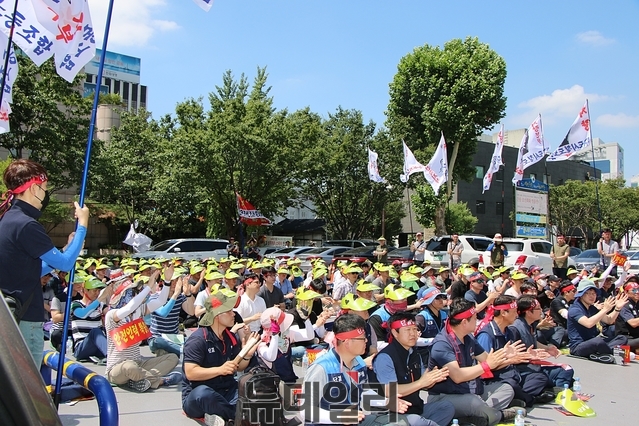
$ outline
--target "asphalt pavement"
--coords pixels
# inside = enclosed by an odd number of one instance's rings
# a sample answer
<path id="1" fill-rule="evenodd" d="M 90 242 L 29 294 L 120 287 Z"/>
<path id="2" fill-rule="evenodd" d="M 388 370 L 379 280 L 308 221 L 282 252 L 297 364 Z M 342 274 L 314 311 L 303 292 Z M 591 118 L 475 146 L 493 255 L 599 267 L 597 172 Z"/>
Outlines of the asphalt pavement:
<path id="1" fill-rule="evenodd" d="M 586 403 L 598 414 L 593 418 L 583 418 L 564 415 L 554 409 L 554 404 L 538 406 L 530 410 L 527 417 L 527 425 L 621 425 L 632 424 L 632 408 L 636 402 L 632 384 L 639 380 L 639 362 L 632 361 L 628 366 L 606 365 L 562 355 L 556 362 L 570 364 L 575 370 L 575 375 L 581 378 L 583 393 L 595 395 Z M 120 425 L 127 426 L 151 425 L 194 426 L 197 422 L 185 416 L 181 408 L 181 393 L 179 385 L 168 388 L 161 388 L 141 394 L 135 393 L 124 388 L 113 387 L 118 403 Z M 59 411 L 63 424 L 67 426 L 100 426 L 98 406 L 96 400 L 78 402 L 74 404 L 61 404 Z M 105 367 L 89 363 L 82 363 L 88 368 L 99 374 L 104 374 Z M 142 355 L 152 356 L 147 346 L 142 348 Z M 303 375 L 300 367 L 295 367 L 298 377 Z M 181 372 L 181 364 L 175 370 Z"/>

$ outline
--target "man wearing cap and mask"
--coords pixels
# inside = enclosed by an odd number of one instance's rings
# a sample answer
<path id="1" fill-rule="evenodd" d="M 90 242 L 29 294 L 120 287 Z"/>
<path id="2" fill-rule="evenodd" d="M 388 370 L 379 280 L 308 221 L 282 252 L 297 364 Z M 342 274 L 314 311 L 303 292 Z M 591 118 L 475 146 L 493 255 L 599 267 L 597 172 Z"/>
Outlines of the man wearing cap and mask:
<path id="1" fill-rule="evenodd" d="M 426 247 L 426 243 L 423 239 L 423 235 L 420 231 L 416 235 L 416 240 L 411 243 L 410 251 L 413 253 L 413 259 L 416 264 L 421 264 L 424 260 L 424 256 Z"/>
<path id="2" fill-rule="evenodd" d="M 626 336 L 628 340 L 627 344 L 630 346 L 630 351 L 635 352 L 639 347 L 639 279 L 635 276 L 631 276 L 625 284 L 624 289 L 629 301 L 621 310 L 615 322 L 616 326 L 615 328 L 616 334 Z"/>
<path id="3" fill-rule="evenodd" d="M 501 234 L 497 233 L 494 237 L 493 243 L 488 246 L 486 250 L 490 252 L 491 265 L 496 268 L 504 265 L 505 259 L 508 255 L 508 251 L 505 245 L 502 243 L 503 239 Z"/>
<path id="4" fill-rule="evenodd" d="M 613 338 L 600 336 L 597 325 L 600 321 L 609 324 L 614 324 L 619 313 L 628 302 L 628 298 L 625 293 L 621 293 L 615 297 L 609 297 L 603 302 L 603 306 L 595 306 L 597 295 L 595 284 L 591 280 L 582 279 L 577 287 L 576 300 L 569 308 L 567 322 L 567 328 L 569 339 L 570 354 L 605 363 L 614 363 L 613 348 L 618 345 L 625 345 L 628 337 L 620 335 Z"/>
<path id="5" fill-rule="evenodd" d="M 458 269 L 458 280 L 453 283 L 449 288 L 449 293 L 451 297 L 451 301 L 457 298 L 463 298 L 470 287 L 469 277 L 475 273 L 471 268 L 466 268 L 463 266 Z M 479 277 L 480 273 L 477 273 L 476 277 Z"/>
<path id="6" fill-rule="evenodd" d="M 460 298 L 452 301 L 449 319 L 444 330 L 437 335 L 432 345 L 428 368 L 432 370 L 436 367 L 440 369 L 448 368 L 448 376 L 445 381 L 434 384 L 428 391 L 428 403 L 444 400 L 451 402 L 455 408 L 455 417 L 476 424 L 492 425 L 502 422 L 513 422 L 518 410 L 508 407 L 514 396 L 513 388 L 508 383 L 496 383 L 484 384 L 480 376 L 489 378 L 493 371 L 509 364 L 505 348 L 487 353 L 473 336 L 477 321 L 474 303 Z"/>
<path id="7" fill-rule="evenodd" d="M 428 339 L 430 344 L 438 333 L 444 328 L 445 322 L 448 316 L 446 311 L 443 310 L 447 303 L 447 294 L 434 287 L 430 287 L 423 295 L 422 310 L 416 315 L 416 321 L 421 332 L 420 337 Z"/>
<path id="8" fill-rule="evenodd" d="M 383 263 L 387 263 L 388 261 L 387 256 L 388 252 L 388 248 L 387 243 L 385 237 L 381 236 L 378 240 L 379 244 L 376 249 L 373 253 L 377 258 L 377 261 Z"/>
<path id="9" fill-rule="evenodd" d="M 223 426 L 226 420 L 235 418 L 238 395 L 238 383 L 235 377 L 235 372 L 245 370 L 249 365 L 258 345 L 247 347 L 238 363 L 236 359 L 249 339 L 248 335 L 244 341 L 240 341 L 238 335 L 229 331 L 235 323 L 234 309 L 239 305 L 239 297 L 225 289 L 212 293 L 205 301 L 206 311 L 199 322 L 200 327 L 186 339 L 183 352 L 182 408 L 187 416 L 193 418 L 200 418 L 204 417 L 207 425 Z M 258 333 L 252 333 L 250 337 L 256 338 Z"/>
<path id="10" fill-rule="evenodd" d="M 414 350 L 419 334 L 419 330 L 412 314 L 404 312 L 392 315 L 389 319 L 390 343 L 374 358 L 373 367 L 378 382 L 383 384 L 398 383 L 397 391 L 404 399 L 412 404 L 405 413 L 411 426 L 425 426 L 448 425 L 453 419 L 456 410 L 453 404 L 445 400 L 425 404 L 420 395 L 420 390 L 426 390 L 436 383 L 446 380 L 448 376 L 448 369 L 435 367 L 431 371 L 427 371 L 419 354 Z"/>
<path id="11" fill-rule="evenodd" d="M 365 321 L 359 316 L 352 314 L 345 314 L 338 317 L 334 324 L 335 346 L 322 356 L 316 359 L 309 368 L 304 378 L 303 389 L 312 389 L 303 396 L 309 399 L 302 402 L 302 406 L 311 408 L 299 411 L 300 420 L 307 424 L 358 424 L 366 426 L 381 425 L 410 425 L 404 415 L 376 414 L 375 406 L 382 406 L 385 411 L 389 405 L 392 411 L 403 413 L 409 408 L 405 401 L 398 399 L 387 404 L 385 400 L 377 395 L 372 402 L 370 397 L 364 397 L 363 387 L 367 382 L 367 367 L 361 355 L 364 354 L 366 344 L 365 329 Z M 366 389 L 367 393 L 376 393 L 371 389 Z M 346 392 L 337 390 L 346 388 Z M 329 394 L 334 397 L 328 399 Z"/>
<path id="12" fill-rule="evenodd" d="M 415 293 L 404 288 L 400 285 L 389 284 L 384 289 L 383 293 L 385 301 L 384 305 L 378 308 L 370 317 L 369 322 L 378 339 L 378 342 L 386 342 L 388 337 L 388 329 L 384 326 L 390 317 L 392 315 L 398 312 L 406 311 L 408 304 L 408 297 L 414 295 Z"/>
<path id="13" fill-rule="evenodd" d="M 480 272 L 475 272 L 469 276 L 470 288 L 465 294 L 464 298 L 475 303 L 476 305 L 477 319 L 484 319 L 486 308 L 493 304 L 493 301 L 501 295 L 496 292 L 491 292 L 487 294 L 484 290 L 484 287 L 486 279 L 484 274 Z"/>

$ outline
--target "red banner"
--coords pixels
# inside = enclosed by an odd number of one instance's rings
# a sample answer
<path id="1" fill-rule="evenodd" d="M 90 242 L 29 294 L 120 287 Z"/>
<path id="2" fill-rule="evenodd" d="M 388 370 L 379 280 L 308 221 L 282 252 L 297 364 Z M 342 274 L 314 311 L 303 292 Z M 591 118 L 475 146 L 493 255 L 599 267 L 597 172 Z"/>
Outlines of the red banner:
<path id="1" fill-rule="evenodd" d="M 627 256 L 619 254 L 615 254 L 612 260 L 615 265 L 624 267 L 623 266 L 627 260 Z"/>
<path id="2" fill-rule="evenodd" d="M 267 218 L 262 215 L 260 211 L 256 209 L 253 205 L 236 193 L 238 212 L 241 222 L 245 223 L 250 226 L 269 226 L 273 223 Z"/>
<path id="3" fill-rule="evenodd" d="M 142 318 L 139 318 L 131 322 L 129 322 L 110 331 L 109 335 L 114 342 L 117 350 L 122 350 L 130 347 L 142 341 L 151 337 L 151 333 L 148 327 Z"/>

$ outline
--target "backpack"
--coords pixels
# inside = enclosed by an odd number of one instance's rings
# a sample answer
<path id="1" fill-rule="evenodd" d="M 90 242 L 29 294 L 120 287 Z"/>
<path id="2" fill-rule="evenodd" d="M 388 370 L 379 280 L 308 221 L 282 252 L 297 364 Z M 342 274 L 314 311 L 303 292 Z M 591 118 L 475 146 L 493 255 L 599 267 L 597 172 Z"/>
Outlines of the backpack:
<path id="1" fill-rule="evenodd" d="M 282 426 L 286 425 L 287 421 L 284 416 L 283 405 L 283 399 L 279 391 L 280 381 L 280 377 L 270 369 L 261 365 L 252 368 L 246 373 L 240 377 L 238 384 L 238 399 L 236 409 L 236 415 L 235 424 L 239 426 L 267 425 Z"/>

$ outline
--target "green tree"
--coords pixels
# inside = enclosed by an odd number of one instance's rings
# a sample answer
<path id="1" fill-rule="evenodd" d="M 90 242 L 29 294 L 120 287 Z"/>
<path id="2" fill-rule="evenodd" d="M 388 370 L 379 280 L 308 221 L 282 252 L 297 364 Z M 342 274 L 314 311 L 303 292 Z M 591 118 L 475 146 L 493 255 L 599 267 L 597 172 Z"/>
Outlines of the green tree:
<path id="1" fill-rule="evenodd" d="M 10 133 L 0 134 L 0 146 L 8 150 L 12 158 L 29 158 L 40 163 L 46 168 L 50 178 L 49 188 L 54 191 L 61 188 L 66 188 L 79 184 L 83 169 L 83 160 L 88 136 L 91 107 L 91 100 L 83 98 L 79 86 L 83 76 L 79 74 L 72 85 L 57 75 L 53 59 L 48 60 L 38 68 L 26 55 L 17 54 L 20 71 L 13 88 L 13 97 L 12 112 L 10 116 Z M 101 143 L 96 140 L 95 147 Z"/>
<path id="2" fill-rule="evenodd" d="M 223 75 L 222 84 L 209 94 L 210 110 L 206 111 L 201 99 L 191 99 L 177 105 L 176 114 L 164 128 L 169 137 L 165 137 L 158 161 L 169 166 L 153 190 L 156 198 L 167 202 L 175 197 L 175 191 L 188 191 L 188 197 L 178 198 L 177 208 L 206 222 L 208 236 L 237 235 L 239 227 L 237 215 L 236 192 L 249 201 L 267 217 L 283 212 L 295 199 L 294 173 L 293 162 L 298 154 L 293 147 L 293 135 L 287 110 L 276 112 L 266 84 L 267 74 L 265 68 L 258 68 L 252 88 L 243 74 L 237 82 L 229 70 Z"/>
<path id="3" fill-rule="evenodd" d="M 447 42 L 443 49 L 427 45 L 417 48 L 400 60 L 397 73 L 390 85 L 390 97 L 386 124 L 390 131 L 396 152 L 401 152 L 401 139 L 405 140 L 419 161 L 426 165 L 440 139 L 440 132 L 444 133 L 448 147 L 449 177 L 446 190 L 446 198 L 451 197 L 454 181 L 471 179 L 473 175 L 471 163 L 475 150 L 477 137 L 486 129 L 492 128 L 504 115 L 507 100 L 503 94 L 506 75 L 506 65 L 504 60 L 486 44 L 482 43 L 476 38 L 469 37 L 464 40 L 456 39 Z M 445 205 L 440 203 L 435 208 L 435 231 L 438 236 L 446 233 Z"/>
<path id="4" fill-rule="evenodd" d="M 468 234 L 473 232 L 478 221 L 478 220 L 472 213 L 465 202 L 455 203 L 449 205 L 446 211 L 446 222 L 449 234 Z"/>
<path id="5" fill-rule="evenodd" d="M 301 195 L 314 203 L 316 214 L 326 220 L 329 234 L 334 238 L 343 239 L 355 239 L 371 235 L 373 231 L 381 232 L 381 212 L 388 206 L 391 213 L 391 204 L 400 200 L 402 188 L 398 186 L 394 188 L 382 183 L 375 183 L 370 180 L 368 174 L 367 148 L 382 144 L 382 136 L 375 138 L 375 122 L 364 123 L 361 111 L 345 110 L 340 107 L 325 120 L 307 110 L 294 114 L 294 119 L 299 128 L 301 146 L 298 164 L 298 184 L 301 190 Z M 385 225 L 391 225 L 392 220 L 386 220 Z M 385 231 L 391 231 L 390 226 Z"/>

